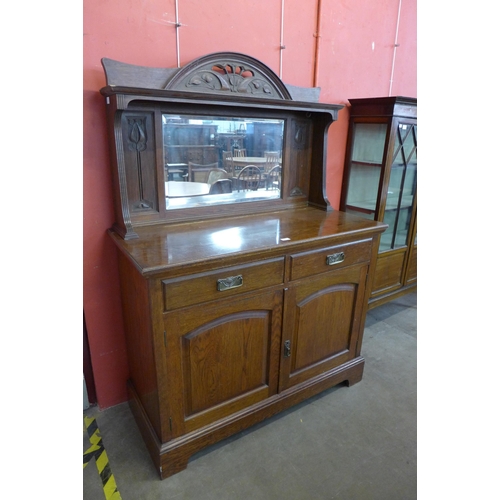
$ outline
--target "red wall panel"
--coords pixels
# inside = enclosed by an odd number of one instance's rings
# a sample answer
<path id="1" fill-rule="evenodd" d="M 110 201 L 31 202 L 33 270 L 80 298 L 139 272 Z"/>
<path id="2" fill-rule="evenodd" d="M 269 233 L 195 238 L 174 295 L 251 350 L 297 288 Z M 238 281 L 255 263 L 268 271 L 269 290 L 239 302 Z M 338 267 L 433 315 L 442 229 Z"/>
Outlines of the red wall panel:
<path id="1" fill-rule="evenodd" d="M 85 0 L 84 8 L 83 109 L 84 265 L 84 307 L 98 402 L 102 409 L 126 401 L 125 383 L 128 373 L 120 300 L 116 251 L 106 232 L 114 220 L 104 103 L 98 90 L 106 84 L 100 60 L 105 57 L 143 66 L 177 67 L 176 29 L 179 33 L 180 64 L 184 65 L 197 57 L 218 51 L 231 51 L 245 53 L 264 62 L 287 83 L 304 86 L 321 86 L 321 101 L 346 105 L 349 98 L 389 95 L 400 0 L 238 0 L 212 0 L 208 2 L 196 0 L 178 0 L 178 19 L 183 26 L 176 28 L 175 0 Z M 403 0 L 401 4 L 398 38 L 391 94 L 416 97 L 416 0 Z M 331 126 L 329 133 L 327 175 L 327 195 L 333 207 L 338 209 L 349 114 L 346 107 L 340 112 L 338 121 Z"/>

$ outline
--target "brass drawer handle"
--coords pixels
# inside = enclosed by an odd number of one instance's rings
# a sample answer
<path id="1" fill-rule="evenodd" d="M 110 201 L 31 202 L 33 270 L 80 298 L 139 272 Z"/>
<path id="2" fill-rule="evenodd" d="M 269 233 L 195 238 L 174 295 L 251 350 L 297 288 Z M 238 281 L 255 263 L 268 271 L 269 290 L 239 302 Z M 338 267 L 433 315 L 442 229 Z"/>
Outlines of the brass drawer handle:
<path id="1" fill-rule="evenodd" d="M 345 258 L 345 256 L 344 252 L 340 252 L 330 255 L 329 254 L 326 258 L 326 264 L 330 266 L 331 265 L 337 264 L 343 262 Z"/>
<path id="2" fill-rule="evenodd" d="M 243 276 L 241 275 L 236 275 L 238 276 L 226 277 L 228 278 L 218 279 L 217 282 L 217 290 L 220 291 L 224 291 L 230 289 L 239 287 L 243 285 Z"/>

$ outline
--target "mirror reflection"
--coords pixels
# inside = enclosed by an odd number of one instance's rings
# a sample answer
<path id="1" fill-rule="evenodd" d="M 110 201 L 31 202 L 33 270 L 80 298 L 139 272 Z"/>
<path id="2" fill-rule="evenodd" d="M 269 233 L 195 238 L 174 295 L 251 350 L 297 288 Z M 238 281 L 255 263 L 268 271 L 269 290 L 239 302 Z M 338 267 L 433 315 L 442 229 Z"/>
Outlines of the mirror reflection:
<path id="1" fill-rule="evenodd" d="M 162 114 L 164 155 L 166 208 L 171 209 L 280 198 L 281 194 L 281 178 L 284 124 L 284 120 L 253 118 L 232 118 L 171 114 Z"/>

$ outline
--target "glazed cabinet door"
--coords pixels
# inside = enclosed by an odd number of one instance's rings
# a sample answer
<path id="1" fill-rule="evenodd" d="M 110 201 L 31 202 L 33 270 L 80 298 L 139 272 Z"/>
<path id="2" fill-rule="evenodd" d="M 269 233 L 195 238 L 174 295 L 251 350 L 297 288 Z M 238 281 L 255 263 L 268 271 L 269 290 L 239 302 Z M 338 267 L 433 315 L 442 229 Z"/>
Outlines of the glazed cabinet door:
<path id="1" fill-rule="evenodd" d="M 381 236 L 379 248 L 379 257 L 377 262 L 372 292 L 372 296 L 382 295 L 399 290 L 405 283 L 405 279 L 411 255 L 412 238 L 416 209 L 417 177 L 417 125 L 415 120 L 402 119 L 395 122 L 394 144 L 385 192 L 385 202 L 383 206 L 383 222 L 388 224 L 388 228 Z"/>
<path id="2" fill-rule="evenodd" d="M 388 120 L 376 121 L 368 123 L 358 122 L 354 119 L 350 126 L 350 146 L 346 160 L 344 183 L 341 205 L 343 211 L 364 217 L 376 221 L 380 212 L 380 188 L 384 178 L 384 156 L 390 130 Z"/>
<path id="3" fill-rule="evenodd" d="M 358 356 L 357 343 L 361 333 L 361 322 L 365 296 L 365 289 L 368 265 L 349 267 L 315 277 L 301 280 L 288 288 L 285 293 L 284 319 L 282 345 L 282 362 L 280 374 L 280 391 L 305 381 L 337 367 Z"/>
<path id="4" fill-rule="evenodd" d="M 277 393 L 283 293 L 281 289 L 254 295 L 221 300 L 181 309 L 164 314 L 166 368 L 167 372 L 165 392 L 169 405 L 172 437 L 178 437 L 224 418 Z"/>
<path id="5" fill-rule="evenodd" d="M 388 160 L 389 164 L 387 186 L 384 192 L 383 222 L 389 225 L 388 229 L 382 234 L 379 248 L 380 252 L 409 246 L 408 241 L 411 230 L 411 223 L 414 205 L 416 200 L 417 182 L 417 125 L 415 120 L 403 119 L 396 122 L 393 147 L 391 151 L 392 155 Z"/>

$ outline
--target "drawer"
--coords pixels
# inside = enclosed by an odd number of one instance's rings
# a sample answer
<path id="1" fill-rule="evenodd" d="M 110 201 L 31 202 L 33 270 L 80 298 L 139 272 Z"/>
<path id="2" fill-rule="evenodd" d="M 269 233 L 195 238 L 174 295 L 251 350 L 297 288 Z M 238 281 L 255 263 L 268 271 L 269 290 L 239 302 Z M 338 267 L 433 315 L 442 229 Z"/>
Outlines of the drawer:
<path id="1" fill-rule="evenodd" d="M 213 271 L 166 280 L 162 280 L 164 307 L 165 311 L 171 310 L 204 302 L 219 299 L 225 299 L 234 295 L 265 288 L 283 283 L 284 273 L 284 257 L 231 267 L 223 268 Z"/>
<path id="2" fill-rule="evenodd" d="M 309 276 L 314 275 L 344 267 L 361 263 L 369 262 L 371 257 L 372 242 L 371 238 L 366 240 L 324 248 L 317 250 L 299 253 L 291 256 L 291 280 L 295 280 Z"/>

